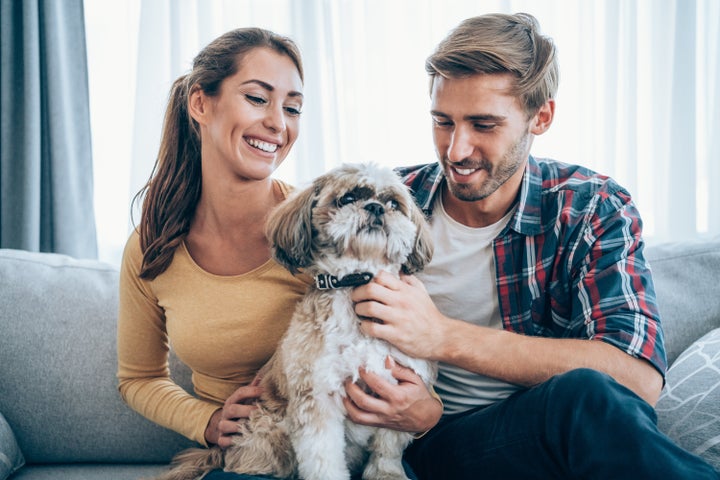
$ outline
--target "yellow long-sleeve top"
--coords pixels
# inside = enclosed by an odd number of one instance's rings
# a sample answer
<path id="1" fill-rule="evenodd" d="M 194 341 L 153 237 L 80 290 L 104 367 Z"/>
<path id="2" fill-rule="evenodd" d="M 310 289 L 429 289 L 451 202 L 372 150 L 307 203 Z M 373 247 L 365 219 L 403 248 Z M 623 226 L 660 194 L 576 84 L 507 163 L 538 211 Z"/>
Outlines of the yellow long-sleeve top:
<path id="1" fill-rule="evenodd" d="M 129 406 L 152 421 L 205 445 L 204 432 L 211 416 L 234 390 L 252 380 L 260 367 L 269 359 L 286 329 L 295 306 L 307 288 L 307 278 L 294 276 L 272 259 L 247 274 L 235 276 L 218 276 L 206 272 L 195 263 L 183 243 L 176 251 L 168 269 L 149 282 L 138 277 L 142 261 L 138 233 L 133 233 L 125 246 L 120 275 L 120 294 L 118 328 L 118 377 L 121 396 Z M 195 397 L 176 384 L 169 377 L 168 357 L 170 345 L 179 358 L 191 368 Z"/>

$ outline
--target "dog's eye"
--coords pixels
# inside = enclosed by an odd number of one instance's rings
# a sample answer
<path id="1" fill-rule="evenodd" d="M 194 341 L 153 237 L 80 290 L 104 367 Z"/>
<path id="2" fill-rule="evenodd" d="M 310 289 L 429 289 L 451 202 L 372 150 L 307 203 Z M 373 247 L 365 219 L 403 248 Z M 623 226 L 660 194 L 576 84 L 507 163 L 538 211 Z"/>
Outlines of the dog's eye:
<path id="1" fill-rule="evenodd" d="M 337 201 L 338 206 L 341 207 L 348 204 L 353 203 L 357 200 L 355 195 L 352 193 L 346 193 L 346 194 L 339 198 Z"/>
<path id="2" fill-rule="evenodd" d="M 392 199 L 391 199 L 386 202 L 386 208 L 390 210 L 397 210 L 399 206 L 399 204 L 396 200 Z"/>

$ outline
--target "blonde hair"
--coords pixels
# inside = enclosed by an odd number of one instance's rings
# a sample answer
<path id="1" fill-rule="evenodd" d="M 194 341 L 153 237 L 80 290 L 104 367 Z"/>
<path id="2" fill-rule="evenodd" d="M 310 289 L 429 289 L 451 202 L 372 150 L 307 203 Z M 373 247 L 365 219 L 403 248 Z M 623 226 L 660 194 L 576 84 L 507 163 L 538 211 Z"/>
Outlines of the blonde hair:
<path id="1" fill-rule="evenodd" d="M 555 46 L 552 39 L 540 33 L 538 20 L 530 14 L 519 13 L 515 14 L 490 14 L 469 18 L 460 23 L 437 47 L 435 51 L 426 61 L 425 68 L 430 77 L 430 90 L 437 75 L 446 78 L 461 78 L 479 74 L 488 74 L 511 73 L 517 78 L 511 94 L 519 98 L 529 116 L 534 115 L 545 102 L 556 95 L 559 77 L 559 71 Z"/>

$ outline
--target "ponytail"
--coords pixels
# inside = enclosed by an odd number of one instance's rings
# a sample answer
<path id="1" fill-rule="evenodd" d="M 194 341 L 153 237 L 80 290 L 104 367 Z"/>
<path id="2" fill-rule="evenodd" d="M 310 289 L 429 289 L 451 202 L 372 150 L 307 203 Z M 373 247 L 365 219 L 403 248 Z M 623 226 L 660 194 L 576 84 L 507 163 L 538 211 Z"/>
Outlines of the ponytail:
<path id="1" fill-rule="evenodd" d="M 188 231 L 201 191 L 201 170 L 200 141 L 198 129 L 188 113 L 188 93 L 187 76 L 181 76 L 172 86 L 166 110 L 159 153 L 150 180 L 145 186 L 133 199 L 133 204 L 144 196 L 139 232 L 141 248 L 144 254 L 140 277 L 144 279 L 152 279 L 167 269 L 173 257 L 175 250 Z"/>

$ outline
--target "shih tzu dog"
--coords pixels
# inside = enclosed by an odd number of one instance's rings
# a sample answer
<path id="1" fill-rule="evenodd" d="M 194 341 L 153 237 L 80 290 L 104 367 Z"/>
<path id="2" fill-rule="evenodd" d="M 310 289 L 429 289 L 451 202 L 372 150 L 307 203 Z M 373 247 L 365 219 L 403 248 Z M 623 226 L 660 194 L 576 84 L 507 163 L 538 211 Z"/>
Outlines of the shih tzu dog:
<path id="1" fill-rule="evenodd" d="M 263 369 L 261 382 L 264 392 L 250 418 L 242 424 L 234 445 L 223 451 L 216 447 L 183 452 L 173 460 L 174 468 L 159 478 L 164 480 L 197 479 L 216 468 L 239 473 L 266 474 L 281 478 L 301 478 L 305 480 L 341 480 L 360 473 L 365 480 L 407 480 L 401 461 L 404 449 L 413 437 L 409 433 L 355 424 L 346 418 L 344 381 L 349 378 L 361 383 L 358 372 L 361 367 L 397 383 L 384 364 L 388 356 L 418 373 L 428 387 L 435 381 L 436 369 L 431 362 L 410 358 L 386 342 L 362 334 L 350 296 L 352 287 L 369 282 L 379 271 L 411 273 L 421 270 L 432 256 L 432 247 L 423 214 L 415 204 L 407 189 L 392 170 L 369 164 L 345 164 L 319 177 L 307 188 L 294 194 L 271 214 L 267 229 L 275 260 L 294 273 L 301 271 L 315 278 L 315 284 L 298 305 L 274 356 Z"/>

